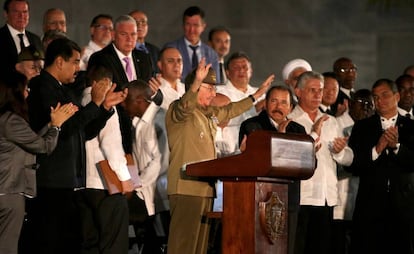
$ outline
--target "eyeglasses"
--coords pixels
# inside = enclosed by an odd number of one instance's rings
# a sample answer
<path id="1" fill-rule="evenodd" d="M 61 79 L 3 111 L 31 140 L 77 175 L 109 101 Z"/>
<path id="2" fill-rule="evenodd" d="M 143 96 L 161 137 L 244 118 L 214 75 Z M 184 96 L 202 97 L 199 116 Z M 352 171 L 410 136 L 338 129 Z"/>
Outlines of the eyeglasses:
<path id="1" fill-rule="evenodd" d="M 370 109 L 374 107 L 373 103 L 370 101 L 365 100 L 361 99 L 356 99 L 355 102 L 362 104 L 364 108 L 370 108 Z"/>
<path id="2" fill-rule="evenodd" d="M 217 90 L 216 86 L 211 86 L 213 87 L 202 85 L 199 86 L 205 88 L 208 90 L 208 91 L 212 93 L 212 92 L 216 92 Z"/>
<path id="3" fill-rule="evenodd" d="M 341 68 L 337 69 L 340 71 L 338 72 L 345 73 L 354 73 L 358 70 L 357 69 L 356 67 L 353 67 L 349 68 Z"/>
<path id="4" fill-rule="evenodd" d="M 99 24 L 93 26 L 96 28 L 104 31 L 111 31 L 109 32 L 113 31 L 113 27 Z"/>

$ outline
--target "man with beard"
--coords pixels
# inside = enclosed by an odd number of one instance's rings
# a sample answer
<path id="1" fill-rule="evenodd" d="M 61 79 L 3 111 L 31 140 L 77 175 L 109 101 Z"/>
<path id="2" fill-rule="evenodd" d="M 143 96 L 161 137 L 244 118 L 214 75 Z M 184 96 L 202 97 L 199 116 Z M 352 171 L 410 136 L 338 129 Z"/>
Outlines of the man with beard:
<path id="1" fill-rule="evenodd" d="M 239 141 L 241 145 L 240 150 L 245 150 L 245 144 L 247 136 L 252 132 L 256 130 L 265 130 L 276 131 L 282 133 L 296 133 L 307 134 L 303 126 L 291 120 L 287 120 L 287 116 L 291 111 L 293 107 L 293 95 L 291 89 L 286 86 L 275 86 L 270 88 L 266 94 L 264 110 L 257 116 L 255 116 L 244 121 L 241 125 L 239 135 Z M 295 181 L 290 183 L 288 189 L 288 232 L 289 246 L 294 246 L 299 205 L 300 185 L 300 181 Z M 289 248 L 289 253 L 293 253 L 293 248 Z"/>

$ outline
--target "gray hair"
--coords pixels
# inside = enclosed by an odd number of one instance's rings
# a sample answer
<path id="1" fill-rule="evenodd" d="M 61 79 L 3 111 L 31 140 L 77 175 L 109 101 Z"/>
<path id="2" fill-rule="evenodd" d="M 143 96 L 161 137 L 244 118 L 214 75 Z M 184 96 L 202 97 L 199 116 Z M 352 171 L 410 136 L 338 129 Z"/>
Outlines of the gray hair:
<path id="1" fill-rule="evenodd" d="M 316 79 L 320 80 L 323 85 L 324 79 L 323 75 L 317 72 L 313 71 L 308 71 L 303 73 L 299 76 L 297 84 L 297 88 L 301 89 L 304 88 L 308 80 L 312 79 Z"/>
<path id="2" fill-rule="evenodd" d="M 131 23 L 135 25 L 136 27 L 136 22 L 134 18 L 129 15 L 122 15 L 120 16 L 115 20 L 114 25 L 114 29 L 117 30 L 117 28 L 118 24 L 123 23 Z"/>

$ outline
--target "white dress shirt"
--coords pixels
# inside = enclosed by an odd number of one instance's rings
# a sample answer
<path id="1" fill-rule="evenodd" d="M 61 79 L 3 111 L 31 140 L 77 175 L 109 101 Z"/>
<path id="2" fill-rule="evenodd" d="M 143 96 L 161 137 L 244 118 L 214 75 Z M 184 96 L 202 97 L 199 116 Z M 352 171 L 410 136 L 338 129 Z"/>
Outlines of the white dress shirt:
<path id="1" fill-rule="evenodd" d="M 135 66 L 134 60 L 132 56 L 132 50 L 128 55 L 124 55 L 121 51 L 118 50 L 114 44 L 112 44 L 121 63 L 124 69 L 124 70 L 126 74 L 126 63 L 123 59 L 126 57 L 130 58 L 131 67 L 132 73 L 133 75 L 131 80 L 128 81 L 136 80 L 137 78 Z"/>
<path id="2" fill-rule="evenodd" d="M 102 48 L 94 42 L 91 39 L 88 44 L 83 50 L 80 63 L 80 70 L 87 70 L 87 67 L 90 56 L 94 53 L 101 50 Z"/>
<path id="3" fill-rule="evenodd" d="M 131 178 L 127 165 L 123 148 L 118 116 L 116 109 L 115 113 L 109 118 L 104 126 L 96 137 L 90 140 L 86 141 L 85 145 L 86 149 L 86 188 L 101 189 L 107 189 L 102 178 L 100 173 L 98 172 L 97 163 L 103 160 L 107 159 L 110 166 L 114 171 L 120 181 L 125 181 Z M 91 100 L 91 94 L 90 96 L 91 87 L 87 87 L 83 92 L 82 105 L 88 104 Z"/>
<path id="4" fill-rule="evenodd" d="M 217 127 L 216 140 L 216 145 L 217 151 L 219 155 L 228 155 L 233 154 L 239 152 L 239 132 L 241 123 L 245 120 L 252 117 L 258 115 L 254 106 L 247 111 L 236 117 L 231 119 L 226 127 L 223 128 Z M 225 95 L 229 98 L 231 102 L 235 102 L 243 99 L 256 92 L 258 88 L 248 85 L 246 92 L 242 92 L 233 85 L 229 79 L 224 85 L 217 86 L 217 93 Z"/>
<path id="5" fill-rule="evenodd" d="M 290 119 L 300 124 L 305 128 L 306 132 L 312 136 L 315 140 L 320 139 L 318 141 L 321 145 L 320 149 L 316 152 L 316 157 L 318 162 L 314 174 L 310 179 L 301 181 L 301 190 L 300 205 L 324 206 L 326 202 L 328 206 L 334 206 L 338 203 L 337 180 L 337 167 L 336 162 L 343 165 L 348 166 L 352 163 L 353 157 L 353 151 L 347 146 L 340 152 L 336 154 L 330 151 L 329 147 L 336 137 L 343 137 L 342 131 L 339 126 L 335 118 L 331 116 L 324 122 L 321 130 L 321 134 L 318 138 L 316 134 L 317 133 L 311 132 L 314 123 L 306 112 L 298 105 L 297 105 L 288 117 Z M 325 115 L 318 110 L 315 121 Z"/>
<path id="6" fill-rule="evenodd" d="M 414 119 L 413 112 L 413 111 L 411 108 L 410 111 L 407 111 L 399 107 L 396 109 L 398 109 L 398 113 L 403 116 L 407 116 L 407 114 L 410 114 L 410 119 Z"/>
<path id="7" fill-rule="evenodd" d="M 24 31 L 21 32 L 15 29 L 11 26 L 8 23 L 7 26 L 10 32 L 16 47 L 18 53 L 22 52 L 21 51 L 20 43 L 20 39 L 17 35 L 23 33 L 23 40 L 25 47 L 29 46 L 30 44 L 30 43 Z"/>
<path id="8" fill-rule="evenodd" d="M 352 176 L 352 174 L 345 172 L 343 168 L 338 164 L 338 182 L 337 186 L 338 188 L 338 204 L 334 207 L 333 212 L 333 218 L 336 220 L 352 220 L 359 184 L 359 177 L 355 176 Z M 350 115 L 348 111 L 336 118 L 340 129 L 342 129 L 345 136 L 350 136 L 351 132 L 354 122 Z"/>
<path id="9" fill-rule="evenodd" d="M 135 136 L 133 142 L 133 154 L 135 164 L 138 165 L 139 174 L 142 182 L 142 187 L 136 189 L 137 195 L 145 201 L 146 207 L 149 215 L 155 215 L 155 207 L 154 202 L 156 182 L 161 169 L 161 161 L 162 159 L 158 144 L 157 136 L 154 124 L 154 118 L 159 108 L 152 102 L 147 109 L 142 118 L 134 117 L 132 121 L 132 124 L 135 129 Z"/>
<path id="10" fill-rule="evenodd" d="M 163 95 L 163 100 L 161 106 L 162 109 L 168 110 L 170 104 L 174 101 L 180 98 L 185 92 L 185 84 L 183 83 L 178 79 L 177 82 L 177 90 L 173 89 L 168 81 L 161 77 L 161 84 L 160 89 Z"/>

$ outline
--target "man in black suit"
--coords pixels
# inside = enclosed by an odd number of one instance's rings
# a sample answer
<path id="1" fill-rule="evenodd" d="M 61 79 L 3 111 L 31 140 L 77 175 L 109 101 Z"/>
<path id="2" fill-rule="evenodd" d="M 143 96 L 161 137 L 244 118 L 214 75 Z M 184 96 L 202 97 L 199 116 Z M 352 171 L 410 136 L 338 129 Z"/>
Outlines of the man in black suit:
<path id="1" fill-rule="evenodd" d="M 265 100 L 265 110 L 262 110 L 260 114 L 244 121 L 241 125 L 239 135 L 239 141 L 241 145 L 240 149 L 244 150 L 246 138 L 250 133 L 256 130 L 266 130 L 277 131 L 283 133 L 293 133 L 306 134 L 305 128 L 299 124 L 286 118 L 293 108 L 293 95 L 291 89 L 286 86 L 273 86 L 267 92 Z M 298 209 L 299 211 L 300 181 L 295 181 L 289 184 L 288 203 L 288 230 L 289 246 L 294 246 L 295 243 Z M 293 253 L 293 248 L 289 248 L 289 253 Z"/>
<path id="2" fill-rule="evenodd" d="M 413 253 L 414 239 L 413 235 L 414 207 L 414 159 L 414 121 L 398 114 L 397 106 L 400 98 L 396 85 L 393 81 L 386 79 L 380 79 L 373 84 L 372 93 L 377 113 L 371 117 L 355 122 L 349 141 L 349 146 L 354 150 L 354 159 L 350 169 L 353 174 L 360 177 L 360 181 L 353 218 L 354 228 L 354 234 L 351 242 L 353 253 Z"/>
<path id="3" fill-rule="evenodd" d="M 130 12 L 129 16 L 131 16 L 136 20 L 138 37 L 137 38 L 136 49 L 150 55 L 151 59 L 151 62 L 153 70 L 154 71 L 158 73 L 159 71 L 157 66 L 157 62 L 158 60 L 160 51 L 158 47 L 146 41 L 145 39 L 148 33 L 148 20 L 147 16 L 144 12 L 139 10 L 137 10 Z"/>
<path id="4" fill-rule="evenodd" d="M 80 54 L 80 49 L 78 45 L 68 39 L 55 39 L 48 47 L 45 58 L 45 68 L 39 75 L 31 80 L 29 85 L 31 89 L 28 99 L 30 127 L 37 132 L 50 121 L 50 108 L 59 102 L 63 104 L 71 102 L 81 109 L 61 127 L 61 131 L 56 148 L 53 153 L 37 157 L 37 162 L 40 166 L 36 173 L 37 178 L 38 194 L 32 209 L 34 233 L 30 236 L 35 239 L 34 247 L 30 249 L 31 253 L 80 253 L 80 236 L 79 206 L 82 202 L 82 190 L 85 186 L 85 141 L 96 136 L 101 128 L 105 125 L 106 121 L 113 113 L 113 106 L 122 101 L 126 96 L 125 92 L 113 93 L 115 86 L 104 82 L 99 82 L 93 85 L 91 95 L 93 100 L 83 108 L 79 105 L 71 89 L 66 86 L 74 81 L 76 74 L 79 70 Z"/>
<path id="5" fill-rule="evenodd" d="M 357 66 L 353 63 L 351 59 L 345 57 L 341 57 L 334 62 L 333 67 L 333 71 L 336 75 L 340 88 L 337 98 L 336 102 L 332 105 L 333 115 L 339 116 L 347 110 L 347 104 L 344 103 L 345 99 L 349 101 L 352 96 L 354 92 L 355 86 L 355 82 L 357 75 Z"/>
<path id="6" fill-rule="evenodd" d="M 3 7 L 6 19 L 6 23 L 0 30 L 0 43 L 2 52 L 2 56 L 0 62 L 0 69 L 2 73 L 7 73 L 14 70 L 18 54 L 21 51 L 22 47 L 26 47 L 33 44 L 37 50 L 43 50 L 40 38 L 35 34 L 25 30 L 29 22 L 29 3 L 25 0 L 6 0 Z"/>
<path id="7" fill-rule="evenodd" d="M 103 66 L 109 69 L 113 72 L 113 80 L 119 87 L 123 87 L 130 81 L 140 79 L 148 81 L 152 76 L 151 60 L 149 55 L 135 49 L 135 46 L 137 38 L 137 25 L 135 20 L 130 16 L 126 15 L 122 15 L 115 21 L 113 35 L 113 43 L 107 46 L 101 50 L 95 53 L 90 57 L 88 65 L 88 70 L 94 66 Z M 118 107 L 123 146 L 126 153 L 132 153 L 132 145 L 131 122 L 129 118 L 123 110 L 122 107 Z M 130 75 L 126 74 L 130 69 Z M 130 61 L 127 65 L 126 61 Z"/>

